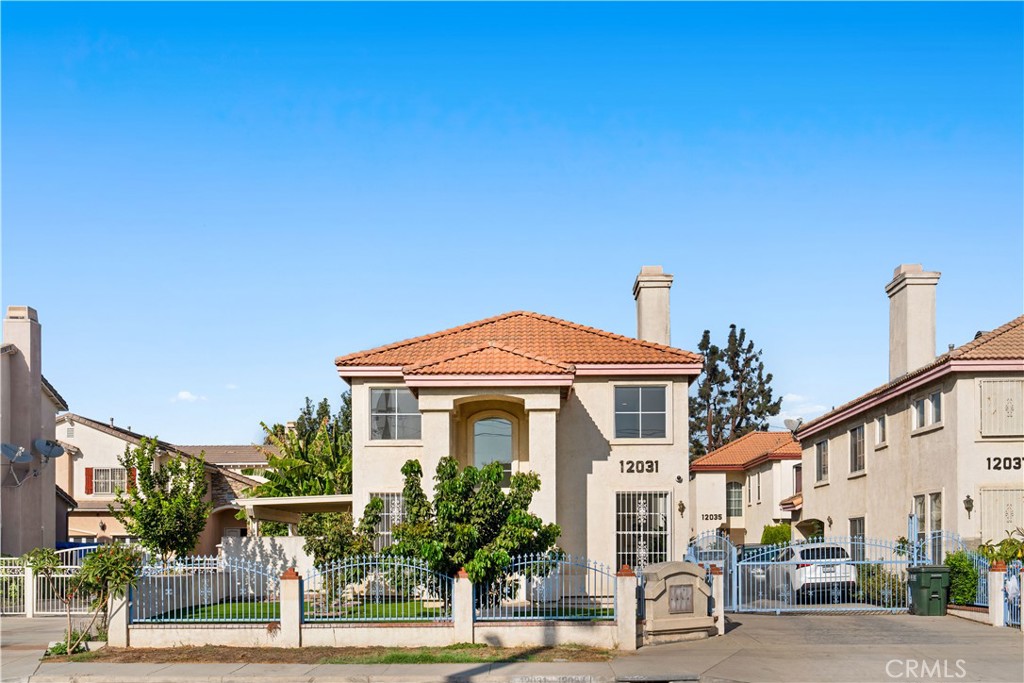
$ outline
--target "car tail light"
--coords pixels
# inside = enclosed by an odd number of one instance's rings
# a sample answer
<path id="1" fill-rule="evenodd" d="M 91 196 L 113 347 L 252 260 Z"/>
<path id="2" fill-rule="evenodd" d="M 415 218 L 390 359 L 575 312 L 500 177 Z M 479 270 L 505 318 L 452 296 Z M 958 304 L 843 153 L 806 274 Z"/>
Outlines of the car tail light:
<path id="1" fill-rule="evenodd" d="M 798 564 L 797 565 L 797 569 L 805 568 L 811 566 L 811 564 L 807 563 L 800 563 Z"/>

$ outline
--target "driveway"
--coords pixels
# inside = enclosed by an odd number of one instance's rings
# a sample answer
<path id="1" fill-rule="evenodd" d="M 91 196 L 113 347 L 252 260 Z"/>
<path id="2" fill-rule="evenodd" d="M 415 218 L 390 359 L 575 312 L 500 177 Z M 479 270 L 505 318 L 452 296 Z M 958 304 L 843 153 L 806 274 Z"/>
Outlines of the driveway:
<path id="1" fill-rule="evenodd" d="M 708 640 L 643 648 L 634 656 L 615 660 L 614 668 L 619 676 L 673 670 L 697 673 L 703 682 L 732 681 L 775 683 L 821 682 L 828 681 L 872 683 L 915 680 L 1002 681 L 1017 683 L 1024 681 L 1024 638 L 1018 629 L 992 627 L 955 617 L 930 618 L 907 615 L 736 615 L 729 615 L 730 627 L 726 635 Z"/>

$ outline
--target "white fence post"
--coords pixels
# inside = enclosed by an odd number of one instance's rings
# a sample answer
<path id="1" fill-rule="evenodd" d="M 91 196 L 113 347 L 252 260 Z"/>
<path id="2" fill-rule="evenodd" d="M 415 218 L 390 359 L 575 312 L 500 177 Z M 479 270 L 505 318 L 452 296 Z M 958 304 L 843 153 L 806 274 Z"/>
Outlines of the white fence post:
<path id="1" fill-rule="evenodd" d="M 280 588 L 280 620 L 279 647 L 301 647 L 302 612 L 303 600 L 302 577 L 296 572 L 295 568 L 289 568 L 281 575 Z"/>
<path id="2" fill-rule="evenodd" d="M 710 570 L 712 578 L 713 617 L 715 622 L 716 632 L 717 636 L 725 635 L 726 629 L 725 615 L 724 582 L 724 578 L 722 568 L 716 565 L 711 565 Z"/>
<path id="3" fill-rule="evenodd" d="M 112 595 L 108 598 L 108 618 L 107 629 L 108 635 L 107 642 L 109 647 L 129 647 L 129 620 L 128 615 L 129 609 L 128 590 L 123 597 L 117 598 Z"/>
<path id="4" fill-rule="evenodd" d="M 35 617 L 36 597 L 36 578 L 35 573 L 31 567 L 27 565 L 24 568 L 24 584 L 23 588 L 25 617 Z"/>
<path id="5" fill-rule="evenodd" d="M 616 599 L 615 612 L 618 649 L 628 651 L 633 651 L 637 649 L 637 578 L 633 570 L 627 565 L 623 565 L 616 574 Z"/>
<path id="6" fill-rule="evenodd" d="M 475 633 L 474 627 L 475 613 L 473 590 L 473 584 L 464 568 L 460 568 L 453 581 L 452 614 L 455 643 L 474 643 Z"/>
<path id="7" fill-rule="evenodd" d="M 988 605 L 990 622 L 993 626 L 1000 627 L 1005 626 L 1004 595 L 1004 582 L 1006 570 L 1006 563 L 997 560 L 990 565 L 988 581 Z"/>

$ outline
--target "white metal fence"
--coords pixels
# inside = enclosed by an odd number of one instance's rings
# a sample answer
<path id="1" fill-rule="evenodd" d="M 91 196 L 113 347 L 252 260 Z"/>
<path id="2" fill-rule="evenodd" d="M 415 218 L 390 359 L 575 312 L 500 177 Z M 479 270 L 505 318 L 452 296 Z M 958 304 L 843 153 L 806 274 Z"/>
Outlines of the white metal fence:
<path id="1" fill-rule="evenodd" d="M 80 593 L 72 595 L 70 590 L 74 575 L 81 569 L 76 565 L 67 565 L 56 568 L 51 574 L 35 574 L 35 601 L 34 610 L 36 615 L 61 615 L 66 614 L 67 606 L 62 597 L 69 600 L 71 614 L 79 615 L 90 614 L 91 600 L 92 596 Z"/>
<path id="2" fill-rule="evenodd" d="M 25 571 L 20 558 L 0 558 L 0 614 L 11 615 L 25 613 Z"/>

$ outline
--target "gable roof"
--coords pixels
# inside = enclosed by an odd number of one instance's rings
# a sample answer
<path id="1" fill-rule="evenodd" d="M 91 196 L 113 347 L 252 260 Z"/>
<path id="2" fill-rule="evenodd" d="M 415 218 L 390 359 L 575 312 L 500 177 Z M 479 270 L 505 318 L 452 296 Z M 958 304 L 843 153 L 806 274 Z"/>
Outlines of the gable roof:
<path id="1" fill-rule="evenodd" d="M 513 348 L 503 346 L 493 343 L 489 343 L 456 352 L 446 357 L 405 367 L 404 372 L 408 375 L 444 374 L 464 375 L 495 374 L 572 374 L 574 367 L 568 364 L 553 361 Z"/>
<path id="2" fill-rule="evenodd" d="M 800 459 L 802 451 L 799 444 L 789 431 L 777 432 L 753 431 L 697 459 L 690 463 L 690 471 L 725 471 L 744 470 L 770 460 Z"/>
<path id="3" fill-rule="evenodd" d="M 68 410 L 69 406 L 53 385 L 43 376 L 41 376 L 41 382 L 44 394 L 54 405 L 59 410 Z"/>
<path id="4" fill-rule="evenodd" d="M 206 461 L 220 465 L 231 465 L 243 463 L 264 463 L 268 460 L 264 451 L 276 452 L 273 446 L 259 446 L 251 444 L 248 445 L 181 445 L 177 448 L 195 457 L 204 452 Z"/>
<path id="5" fill-rule="evenodd" d="M 406 373 L 429 374 L 561 374 L 574 372 L 569 366 L 577 364 L 653 365 L 662 364 L 701 364 L 702 357 L 692 352 L 612 333 L 560 319 L 526 311 L 515 311 L 452 328 L 336 358 L 335 363 L 343 377 L 345 368 L 372 367 L 402 368 Z M 494 368 L 487 366 L 487 362 L 495 362 Z"/>
<path id="6" fill-rule="evenodd" d="M 941 355 L 930 363 L 909 372 L 867 392 L 828 412 L 803 424 L 797 431 L 797 436 L 804 436 L 844 413 L 848 412 L 860 404 L 891 394 L 895 395 L 916 386 L 912 381 L 944 366 L 948 366 L 949 371 L 960 369 L 970 369 L 970 363 L 977 361 L 1024 361 L 1024 314 L 989 332 L 980 334 L 971 341 Z M 961 362 L 968 363 L 966 367 L 956 367 Z"/>

